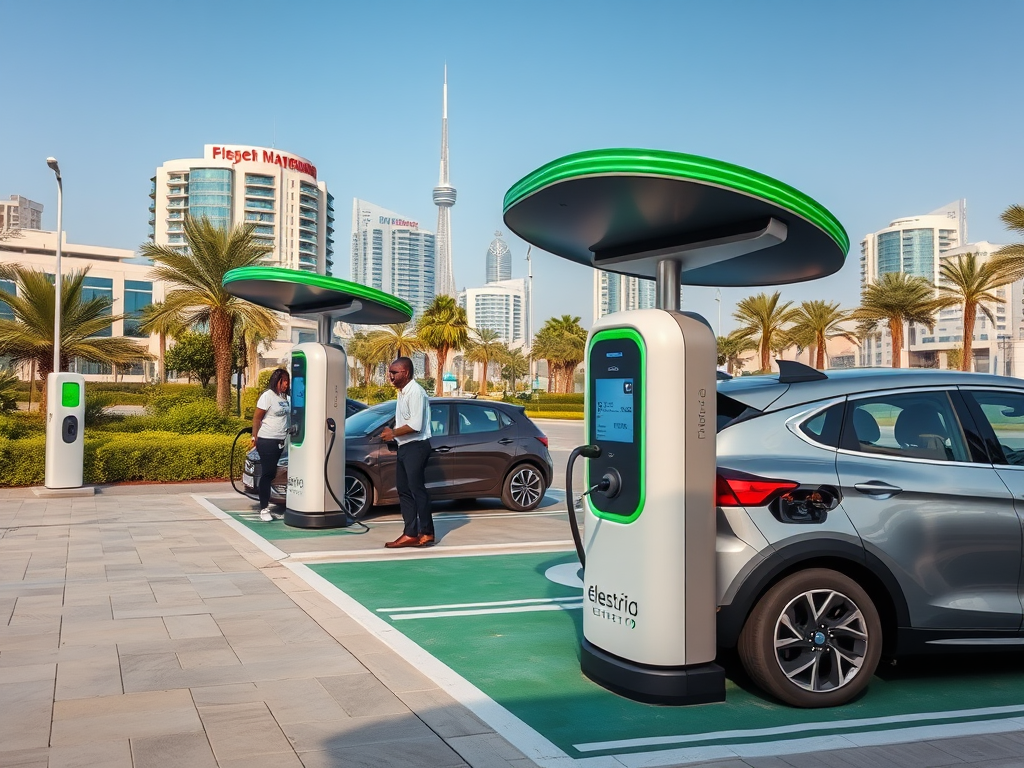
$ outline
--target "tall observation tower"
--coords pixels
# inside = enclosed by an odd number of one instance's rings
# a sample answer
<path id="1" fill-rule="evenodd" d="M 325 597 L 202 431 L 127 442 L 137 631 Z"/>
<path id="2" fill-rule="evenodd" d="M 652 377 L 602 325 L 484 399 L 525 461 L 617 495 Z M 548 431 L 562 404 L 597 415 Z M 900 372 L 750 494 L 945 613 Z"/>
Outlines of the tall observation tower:
<path id="1" fill-rule="evenodd" d="M 453 274 L 451 247 L 451 223 L 450 210 L 456 201 L 456 190 L 449 182 L 447 108 L 447 75 L 445 65 L 443 99 L 442 135 L 439 184 L 433 189 L 433 202 L 439 207 L 436 237 L 436 295 L 448 295 L 456 298 L 456 287 Z"/>

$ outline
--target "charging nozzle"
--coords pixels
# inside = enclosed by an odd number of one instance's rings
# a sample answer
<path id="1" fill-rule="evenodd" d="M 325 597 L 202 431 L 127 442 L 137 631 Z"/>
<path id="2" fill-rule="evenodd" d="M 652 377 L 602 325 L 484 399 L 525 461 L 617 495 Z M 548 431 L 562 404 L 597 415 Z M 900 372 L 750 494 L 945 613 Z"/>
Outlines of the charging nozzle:
<path id="1" fill-rule="evenodd" d="M 332 418 L 327 418 L 326 423 L 327 429 L 332 433 L 336 433 L 336 421 Z"/>
<path id="2" fill-rule="evenodd" d="M 590 444 L 578 448 L 579 454 L 585 458 L 592 459 L 600 457 L 602 453 L 602 449 L 598 445 Z"/>

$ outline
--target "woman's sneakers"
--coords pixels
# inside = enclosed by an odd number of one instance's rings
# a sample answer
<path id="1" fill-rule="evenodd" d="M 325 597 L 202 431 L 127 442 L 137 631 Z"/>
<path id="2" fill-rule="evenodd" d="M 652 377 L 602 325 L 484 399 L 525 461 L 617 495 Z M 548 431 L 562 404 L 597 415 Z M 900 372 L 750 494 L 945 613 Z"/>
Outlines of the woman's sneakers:
<path id="1" fill-rule="evenodd" d="M 265 507 L 260 511 L 259 515 L 261 521 L 267 522 L 271 522 L 274 518 L 271 513 L 269 507 Z"/>

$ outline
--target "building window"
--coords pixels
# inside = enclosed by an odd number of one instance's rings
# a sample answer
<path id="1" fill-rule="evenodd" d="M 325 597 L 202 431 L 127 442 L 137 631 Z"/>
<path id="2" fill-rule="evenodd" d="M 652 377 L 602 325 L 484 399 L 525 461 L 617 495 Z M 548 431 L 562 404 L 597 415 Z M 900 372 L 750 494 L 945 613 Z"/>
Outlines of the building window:
<path id="1" fill-rule="evenodd" d="M 198 220 L 205 216 L 215 227 L 226 230 L 230 228 L 231 216 L 232 173 L 230 169 L 197 168 L 190 172 L 188 189 L 190 215 Z"/>
<path id="2" fill-rule="evenodd" d="M 143 309 L 152 303 L 152 283 L 147 281 L 125 280 L 124 307 L 125 316 L 124 323 L 124 336 L 138 338 L 146 338 L 147 334 L 141 331 L 139 326 Z"/>
<path id="3" fill-rule="evenodd" d="M 106 316 L 111 316 L 111 306 L 113 302 L 113 280 L 108 278 L 85 276 L 80 300 L 85 303 L 98 298 L 104 298 L 109 300 L 109 304 L 102 314 Z M 112 327 L 110 325 L 93 335 L 97 337 L 112 337 Z"/>
<path id="4" fill-rule="evenodd" d="M 12 320 L 16 319 L 13 311 L 6 302 L 0 301 L 0 319 Z M 16 286 L 15 282 L 4 280 L 0 280 L 0 289 L 13 297 L 17 295 Z"/>

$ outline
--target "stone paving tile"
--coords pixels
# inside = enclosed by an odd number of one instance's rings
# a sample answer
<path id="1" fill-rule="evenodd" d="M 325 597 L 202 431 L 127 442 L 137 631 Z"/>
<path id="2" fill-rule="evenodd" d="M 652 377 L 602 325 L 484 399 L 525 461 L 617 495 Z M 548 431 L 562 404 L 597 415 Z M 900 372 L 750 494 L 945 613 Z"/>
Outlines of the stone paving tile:
<path id="1" fill-rule="evenodd" d="M 322 685 L 319 681 L 313 678 L 266 681 L 257 682 L 258 691 L 267 704 L 278 723 L 285 724 L 302 722 L 323 721 L 333 722 L 350 716 Z"/>
<path id="2" fill-rule="evenodd" d="M 134 618 L 132 619 L 113 619 L 109 621 L 88 621 L 64 624 L 61 629 L 61 645 L 93 645 L 98 644 L 165 639 L 167 635 L 166 627 L 160 618 Z"/>
<path id="3" fill-rule="evenodd" d="M 220 760 L 218 764 L 221 768 L 303 768 L 303 764 L 294 751 L 290 751 L 282 753 L 262 754 L 257 756 L 227 760 Z M 335 763 L 333 768 L 340 768 L 339 764 Z"/>
<path id="4" fill-rule="evenodd" d="M 194 703 L 198 707 L 226 704 L 250 703 L 264 701 L 264 695 L 253 682 L 206 686 L 196 686 L 191 688 L 191 692 Z"/>
<path id="5" fill-rule="evenodd" d="M 430 690 L 410 691 L 399 694 L 399 698 L 440 737 L 447 739 L 458 736 L 465 736 L 491 732 L 492 729 L 444 691 L 436 688 Z"/>
<path id="6" fill-rule="evenodd" d="M 1015 757 L 1020 758 L 1024 764 L 1024 744 L 1018 739 L 1009 738 L 1001 734 L 991 734 L 965 737 L 953 740 L 942 740 L 933 742 L 932 747 L 941 751 L 966 763 L 974 763 L 984 760 L 991 760 Z"/>
<path id="7" fill-rule="evenodd" d="M 217 574 L 209 575 L 193 575 L 188 577 L 198 595 L 203 598 L 240 596 L 244 593 L 234 584 L 228 576 Z"/>
<path id="8" fill-rule="evenodd" d="M 408 711 L 406 705 L 390 690 L 372 674 L 366 672 L 359 674 L 330 677 L 317 677 L 318 681 L 351 717 L 362 717 L 404 713 Z"/>
<path id="9" fill-rule="evenodd" d="M 0 685 L 8 683 L 36 682 L 47 681 L 52 683 L 56 680 L 57 663 L 23 664 L 18 663 L 8 666 L 0 665 Z M 0 662 L 4 657 L 0 655 Z"/>
<path id="10" fill-rule="evenodd" d="M 195 651 L 181 651 L 176 654 L 181 669 L 185 670 L 208 667 L 227 667 L 241 664 L 236 654 L 229 648 L 224 649 Z"/>
<path id="11" fill-rule="evenodd" d="M 491 732 L 482 734 L 456 737 L 447 740 L 452 749 L 464 760 L 475 768 L 505 768 L 517 760 L 529 760 L 521 752 L 495 733 Z"/>
<path id="12" fill-rule="evenodd" d="M 329 722 L 308 722 L 281 724 L 282 728 L 297 752 L 336 750 L 364 744 L 376 744 L 397 739 L 428 739 L 434 734 L 421 720 L 411 713 L 401 714 L 362 718 L 350 718 Z"/>
<path id="13" fill-rule="evenodd" d="M 211 615 L 207 613 L 197 613 L 192 615 L 170 616 L 163 619 L 170 639 L 181 639 L 207 637 L 222 637 L 221 629 Z"/>
<path id="14" fill-rule="evenodd" d="M 397 694 L 409 691 L 436 689 L 436 684 L 403 659 L 392 653 L 373 653 L 362 655 L 359 660 L 385 685 Z"/>
<path id="15" fill-rule="evenodd" d="M 167 690 L 151 692 L 127 693 L 121 695 L 54 702 L 51 744 L 55 746 L 69 746 L 74 744 L 202 731 L 202 725 L 188 690 Z"/>
<path id="16" fill-rule="evenodd" d="M 332 750 L 300 752 L 299 756 L 305 768 L 397 768 L 458 768 L 468 765 L 452 748 L 436 737 L 422 739 L 397 739 L 387 743 L 357 744 Z"/>
<path id="17" fill-rule="evenodd" d="M 53 706 L 53 683 L 49 679 L 23 682 L 14 682 L 0 685 L 0 745 L 7 751 L 31 749 L 45 747 L 49 744 L 50 731 L 50 719 Z"/>
<path id="18" fill-rule="evenodd" d="M 205 732 L 174 734 L 144 738 L 131 738 L 131 755 L 133 768 L 219 768 Z"/>
<path id="19" fill-rule="evenodd" d="M 96 768 L 100 765 L 104 768 L 134 768 L 132 760 L 130 742 L 126 739 L 84 744 L 76 744 L 72 746 L 58 746 L 50 748 L 49 768 Z"/>
<path id="20" fill-rule="evenodd" d="M 269 753 L 288 753 L 292 747 L 264 702 L 249 703 L 218 705 L 198 707 L 198 711 L 215 755 L 219 761 L 252 757 Z"/>
<path id="21" fill-rule="evenodd" d="M 48 750 L 44 748 L 7 750 L 0 741 L 0 764 L 5 768 L 48 768 Z"/>
<path id="22" fill-rule="evenodd" d="M 80 654 L 78 658 L 61 659 L 57 665 L 56 686 L 54 696 L 56 700 L 85 698 L 95 696 L 107 696 L 123 693 L 120 663 L 116 646 L 87 646 L 77 650 L 88 652 Z"/>

